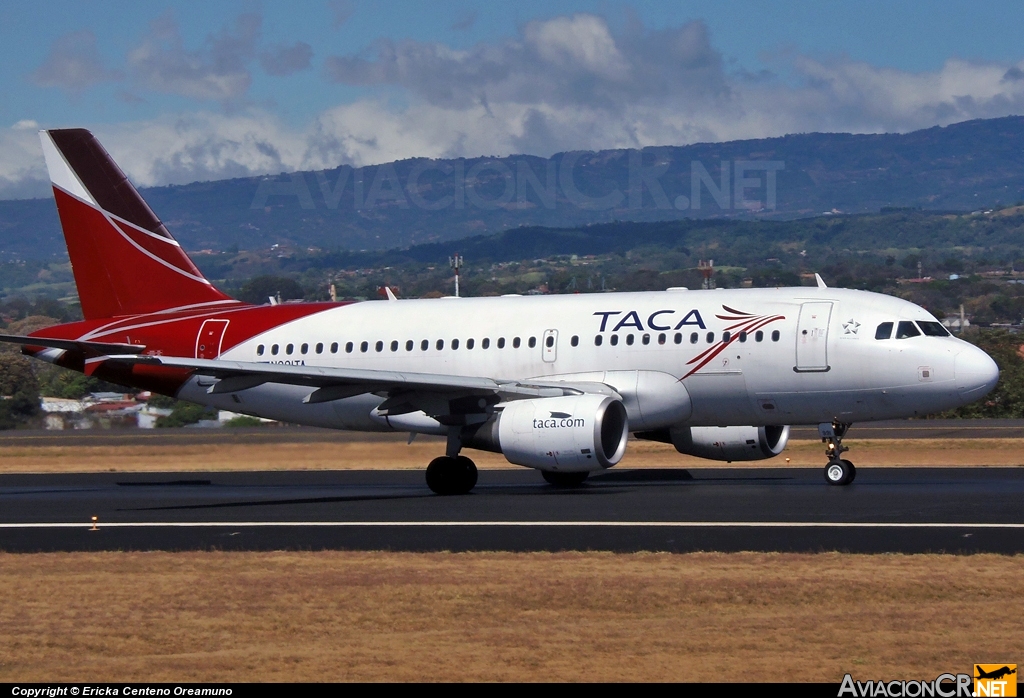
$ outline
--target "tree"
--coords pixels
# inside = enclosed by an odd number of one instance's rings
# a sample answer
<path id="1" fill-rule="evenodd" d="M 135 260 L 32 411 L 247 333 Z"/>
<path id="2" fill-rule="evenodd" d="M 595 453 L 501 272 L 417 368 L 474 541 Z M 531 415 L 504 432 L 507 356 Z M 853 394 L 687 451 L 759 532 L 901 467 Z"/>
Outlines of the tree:
<path id="1" fill-rule="evenodd" d="M 239 299 L 249 303 L 258 304 L 264 304 L 268 302 L 268 298 L 280 296 L 281 300 L 301 299 L 305 296 L 305 292 L 297 282 L 290 278 L 267 275 L 252 278 L 241 287 L 238 295 Z"/>

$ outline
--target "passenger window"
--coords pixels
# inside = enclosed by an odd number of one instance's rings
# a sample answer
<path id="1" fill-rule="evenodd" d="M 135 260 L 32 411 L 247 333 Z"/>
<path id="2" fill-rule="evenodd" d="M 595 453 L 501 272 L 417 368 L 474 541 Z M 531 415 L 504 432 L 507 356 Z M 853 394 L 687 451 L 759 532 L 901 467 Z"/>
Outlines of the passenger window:
<path id="1" fill-rule="evenodd" d="M 506 343 L 504 337 L 500 337 L 497 341 L 497 348 L 502 349 L 504 348 Z"/>
<path id="2" fill-rule="evenodd" d="M 413 340 L 407 340 L 406 345 L 405 347 L 407 352 L 409 352 L 413 351 L 415 345 L 414 344 Z"/>
<path id="3" fill-rule="evenodd" d="M 596 335 L 594 340 L 595 346 L 602 346 L 603 340 L 603 336 L 599 334 L 600 335 Z"/>
<path id="4" fill-rule="evenodd" d="M 706 336 L 706 340 L 708 344 L 714 343 L 715 337 L 715 333 L 713 332 L 708 332 Z"/>
<path id="5" fill-rule="evenodd" d="M 471 350 L 474 348 L 475 344 L 475 340 L 471 338 L 467 340 L 466 345 L 467 350 Z"/>
<path id="6" fill-rule="evenodd" d="M 265 350 L 265 346 L 261 344 L 262 345 L 258 345 L 256 352 L 257 357 L 258 356 L 262 356 L 263 355 Z"/>
<path id="7" fill-rule="evenodd" d="M 335 342 L 331 344 L 330 348 L 330 352 L 333 354 L 337 353 L 339 349 L 339 343 Z"/>
<path id="8" fill-rule="evenodd" d="M 287 355 L 291 355 L 293 353 L 294 349 L 294 345 L 289 343 L 286 347 L 285 352 Z"/>
<path id="9" fill-rule="evenodd" d="M 945 336 L 951 336 L 948 331 L 941 323 L 933 321 L 918 321 L 918 325 L 926 336 L 936 336 L 940 337 Z"/>
<path id="10" fill-rule="evenodd" d="M 731 338 L 731 332 L 727 331 L 725 331 L 722 337 L 722 341 L 725 343 L 729 343 L 729 342 Z"/>
<path id="11" fill-rule="evenodd" d="M 667 341 L 666 334 L 662 333 L 658 335 L 658 342 L 660 345 L 664 345 Z"/>
<path id="12" fill-rule="evenodd" d="M 755 340 L 756 342 L 760 342 L 762 341 L 764 336 L 762 331 L 760 330 L 759 330 L 755 332 Z"/>
<path id="13" fill-rule="evenodd" d="M 484 349 L 488 349 L 490 345 L 490 341 L 489 338 L 484 338 L 481 343 L 481 348 Z"/>
<path id="14" fill-rule="evenodd" d="M 521 344 L 521 341 L 519 337 L 515 337 L 513 340 L 512 344 L 513 348 L 519 348 Z"/>
<path id="15" fill-rule="evenodd" d="M 309 348 L 308 343 L 303 343 L 301 346 L 300 351 L 303 355 L 307 354 Z"/>
<path id="16" fill-rule="evenodd" d="M 390 347 L 391 351 L 393 352 L 397 352 L 399 347 L 399 342 L 396 340 L 392 340 Z"/>
<path id="17" fill-rule="evenodd" d="M 571 339 L 570 343 L 572 344 L 570 345 L 574 347 L 578 346 L 579 342 L 579 337 L 574 335 Z"/>
<path id="18" fill-rule="evenodd" d="M 456 351 L 459 347 L 459 340 L 457 339 L 453 339 L 451 343 L 451 348 Z"/>
<path id="19" fill-rule="evenodd" d="M 626 344 L 631 346 L 634 342 L 634 337 L 632 334 L 628 334 L 627 336 L 626 334 Z"/>
<path id="20" fill-rule="evenodd" d="M 366 353 L 368 351 L 369 345 L 367 341 L 363 341 L 360 345 L 360 350 L 362 353 Z"/>
<path id="21" fill-rule="evenodd" d="M 375 344 L 375 348 L 376 352 L 380 352 L 384 349 L 383 348 L 384 345 L 382 341 L 378 340 Z"/>
<path id="22" fill-rule="evenodd" d="M 690 342 L 691 344 L 695 344 L 698 342 L 699 338 L 698 333 L 694 332 L 690 334 Z"/>
<path id="23" fill-rule="evenodd" d="M 780 331 L 776 330 L 772 332 L 771 338 L 773 342 L 775 342 L 779 341 L 780 337 Z"/>
<path id="24" fill-rule="evenodd" d="M 271 346 L 271 354 L 276 356 L 279 352 L 279 345 L 275 344 Z"/>
<path id="25" fill-rule="evenodd" d="M 444 340 L 440 339 L 436 341 L 436 345 L 435 345 L 437 350 L 443 350 L 444 346 Z"/>
<path id="26" fill-rule="evenodd" d="M 894 324 L 893 322 L 883 322 L 876 328 L 875 339 L 878 340 L 886 340 L 891 337 Z"/>
<path id="27" fill-rule="evenodd" d="M 921 335 L 921 333 L 913 322 L 905 321 L 900 321 L 897 327 L 896 335 L 896 339 L 902 339 Z"/>
<path id="28" fill-rule="evenodd" d="M 745 343 L 747 339 L 747 334 L 744 330 L 739 333 L 739 340 L 741 343 Z"/>
<path id="29" fill-rule="evenodd" d="M 317 343 L 315 349 L 316 353 L 318 354 L 322 354 L 324 350 L 324 346 L 323 343 Z"/>
<path id="30" fill-rule="evenodd" d="M 530 337 L 528 342 L 528 346 L 531 348 L 535 348 L 536 344 L 536 338 L 534 337 Z"/>
<path id="31" fill-rule="evenodd" d="M 616 334 L 612 334 L 610 338 L 610 344 L 613 346 L 617 346 L 619 339 L 618 335 Z"/>
<path id="32" fill-rule="evenodd" d="M 429 347 L 429 341 L 425 339 L 421 341 L 421 351 L 427 351 Z"/>
<path id="33" fill-rule="evenodd" d="M 650 341 L 650 335 L 648 334 L 644 334 L 641 339 L 643 345 L 649 345 Z"/>
<path id="34" fill-rule="evenodd" d="M 346 353 L 352 353 L 354 348 L 354 344 L 351 342 L 347 342 L 345 346 L 345 349 Z"/>
<path id="35" fill-rule="evenodd" d="M 550 348 L 554 346 L 554 337 L 550 335 L 546 337 L 545 342 L 546 347 Z"/>
<path id="36" fill-rule="evenodd" d="M 678 345 L 682 343 L 682 333 L 677 332 L 674 336 L 674 343 Z"/>

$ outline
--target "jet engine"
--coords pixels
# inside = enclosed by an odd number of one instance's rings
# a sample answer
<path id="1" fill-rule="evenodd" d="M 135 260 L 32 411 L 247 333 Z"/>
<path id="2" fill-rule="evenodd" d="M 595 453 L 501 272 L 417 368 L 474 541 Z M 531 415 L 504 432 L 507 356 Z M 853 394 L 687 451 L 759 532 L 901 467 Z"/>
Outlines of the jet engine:
<path id="1" fill-rule="evenodd" d="M 678 452 L 712 460 L 731 461 L 760 460 L 774 457 L 780 454 L 788 443 L 790 426 L 755 426 L 696 427 L 673 427 L 667 430 L 638 433 L 638 438 L 672 443 Z"/>
<path id="2" fill-rule="evenodd" d="M 506 403 L 502 410 L 470 433 L 468 427 L 462 434 L 463 446 L 500 452 L 512 463 L 548 471 L 571 472 L 593 471 L 614 466 L 624 455 L 629 431 L 626 409 L 620 400 L 604 395 L 585 394 L 572 396 L 519 400 Z"/>

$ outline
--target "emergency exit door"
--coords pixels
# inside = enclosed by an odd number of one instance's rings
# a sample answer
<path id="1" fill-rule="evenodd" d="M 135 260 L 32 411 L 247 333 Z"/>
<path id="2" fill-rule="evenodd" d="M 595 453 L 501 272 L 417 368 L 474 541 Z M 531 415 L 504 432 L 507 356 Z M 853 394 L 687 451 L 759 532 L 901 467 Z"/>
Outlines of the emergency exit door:
<path id="1" fill-rule="evenodd" d="M 828 331 L 833 304 L 832 302 L 807 302 L 802 304 L 798 323 L 796 349 L 796 363 L 795 370 L 799 372 L 829 371 L 827 351 Z"/>
<path id="2" fill-rule="evenodd" d="M 204 321 L 197 336 L 195 357 L 201 359 L 215 359 L 220 355 L 224 334 L 229 321 L 222 319 L 212 319 Z"/>
<path id="3" fill-rule="evenodd" d="M 542 357 L 544 362 L 552 363 L 556 361 L 557 357 L 557 347 L 558 331 L 554 329 L 549 329 L 544 332 L 542 340 Z"/>

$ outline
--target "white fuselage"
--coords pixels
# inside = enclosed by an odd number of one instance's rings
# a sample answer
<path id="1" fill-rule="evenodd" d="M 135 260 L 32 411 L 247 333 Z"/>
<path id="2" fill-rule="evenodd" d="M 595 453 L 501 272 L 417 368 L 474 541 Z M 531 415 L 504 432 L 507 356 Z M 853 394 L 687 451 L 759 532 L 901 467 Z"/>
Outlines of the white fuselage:
<path id="1" fill-rule="evenodd" d="M 221 359 L 524 380 L 532 378 L 607 384 L 624 397 L 632 432 L 681 424 L 700 426 L 809 424 L 838 421 L 847 423 L 924 415 L 971 402 L 990 390 L 999 376 L 994 363 L 982 350 L 949 335 L 875 339 L 878 324 L 936 320 L 917 305 L 893 297 L 850 289 L 791 288 L 434 299 L 367 302 L 341 306 L 276 327 L 223 353 Z M 206 394 L 212 379 L 193 377 L 178 397 L 224 409 L 302 424 L 348 429 L 445 432 L 435 421 L 420 413 L 389 421 L 374 411 L 384 398 L 370 394 L 323 403 L 304 404 L 309 387 L 269 384 L 229 394 Z"/>

